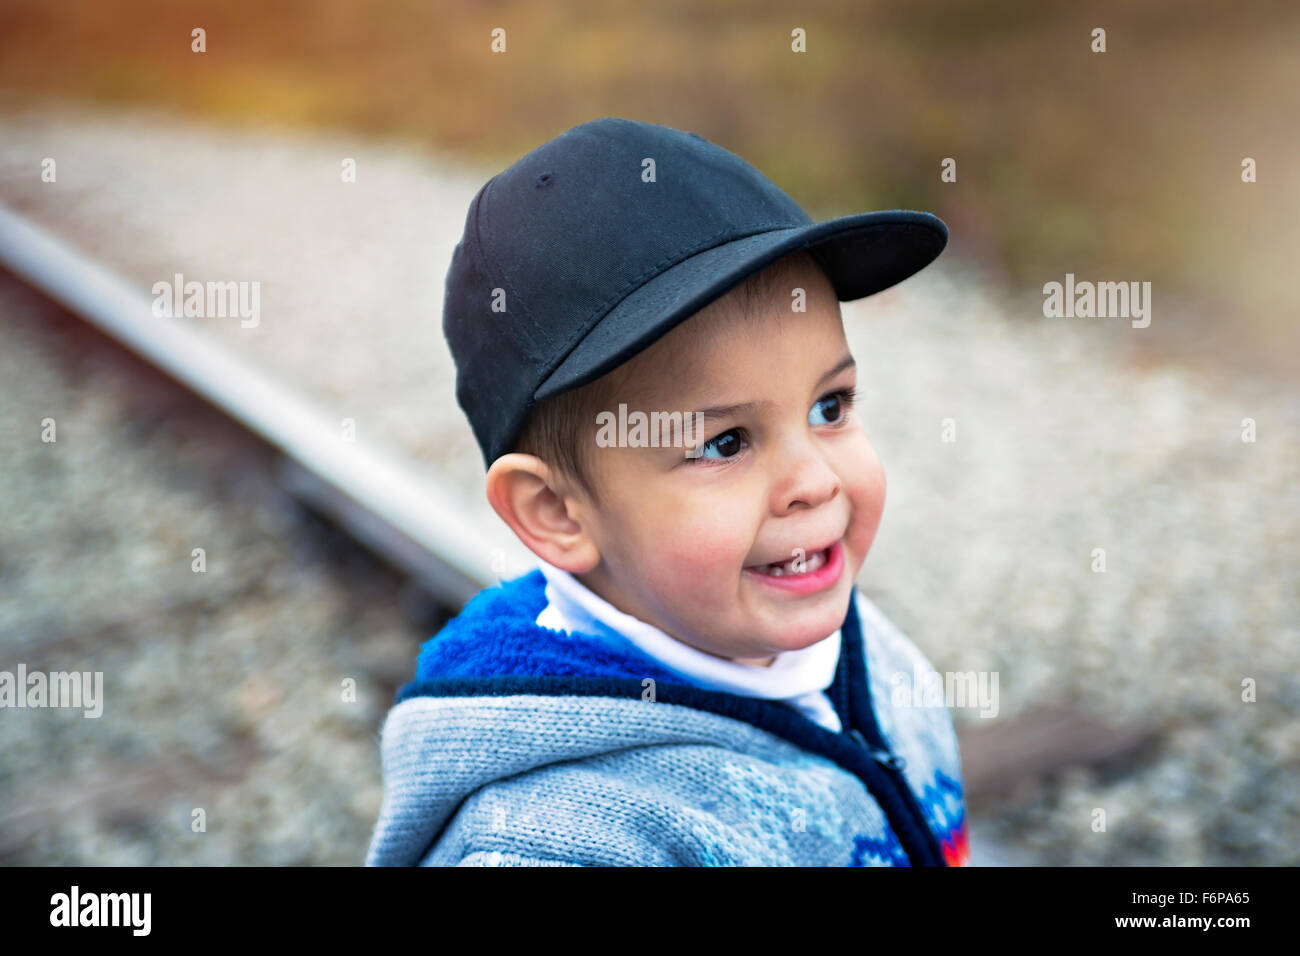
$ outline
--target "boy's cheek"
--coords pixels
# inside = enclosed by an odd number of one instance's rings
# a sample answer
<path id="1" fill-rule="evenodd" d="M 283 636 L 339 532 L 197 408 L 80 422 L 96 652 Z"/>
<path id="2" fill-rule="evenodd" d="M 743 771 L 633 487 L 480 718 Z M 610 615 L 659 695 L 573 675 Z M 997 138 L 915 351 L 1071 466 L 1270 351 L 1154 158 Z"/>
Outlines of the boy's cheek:
<path id="1" fill-rule="evenodd" d="M 848 490 L 853 507 L 853 513 L 850 530 L 850 541 L 859 560 L 864 559 L 873 541 L 883 515 L 887 484 L 883 467 L 874 452 L 867 446 L 854 467 Z"/>
<path id="2" fill-rule="evenodd" d="M 852 569 L 855 577 L 862 566 L 873 544 L 880 522 L 880 511 L 872 513 L 862 513 L 855 516 L 850 534 L 850 544 L 856 564 Z"/>
<path id="3" fill-rule="evenodd" d="M 700 583 L 715 581 L 723 575 L 730 576 L 738 571 L 748 553 L 748 545 L 737 540 L 733 541 L 725 536 L 710 535 L 706 532 L 698 536 L 691 536 L 678 551 L 676 557 L 676 575 L 679 579 L 684 577 L 688 583 Z"/>
<path id="4" fill-rule="evenodd" d="M 751 542 L 737 534 L 738 527 L 716 520 L 716 516 L 705 516 L 673 525 L 670 531 L 666 525 L 648 529 L 644 571 L 657 590 L 676 594 L 688 600 L 695 594 L 707 599 L 717 599 L 722 581 L 736 577 L 749 553 Z"/>

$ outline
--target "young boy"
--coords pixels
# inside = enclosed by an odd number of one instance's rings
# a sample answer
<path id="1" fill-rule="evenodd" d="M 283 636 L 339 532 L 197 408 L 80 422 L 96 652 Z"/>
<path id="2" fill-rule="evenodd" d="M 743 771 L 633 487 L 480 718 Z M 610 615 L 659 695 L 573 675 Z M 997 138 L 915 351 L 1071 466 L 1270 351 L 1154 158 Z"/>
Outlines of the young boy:
<path id="1" fill-rule="evenodd" d="M 448 275 L 443 327 L 457 366 L 457 395 L 484 454 L 490 504 L 540 561 L 540 569 L 481 593 L 421 649 L 415 680 L 403 688 L 381 731 L 385 797 L 369 851 L 369 865 L 965 865 L 968 855 L 959 756 L 950 717 L 943 707 L 911 707 L 911 677 L 933 668 L 855 585 L 882 514 L 886 481 L 854 405 L 856 374 L 837 303 L 872 295 L 925 267 L 946 245 L 947 227 L 930 214 L 893 209 L 814 223 L 788 196 L 740 158 L 692 133 L 611 117 L 571 128 L 494 177 L 475 195 Z M 910 684 L 894 705 L 895 674 Z"/>

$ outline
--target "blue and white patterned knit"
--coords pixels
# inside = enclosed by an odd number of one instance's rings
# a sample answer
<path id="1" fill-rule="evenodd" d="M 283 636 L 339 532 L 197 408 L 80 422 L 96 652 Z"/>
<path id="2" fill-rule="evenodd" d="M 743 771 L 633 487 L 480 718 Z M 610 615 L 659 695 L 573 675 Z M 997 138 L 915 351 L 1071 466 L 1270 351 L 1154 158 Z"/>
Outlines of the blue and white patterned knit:
<path id="1" fill-rule="evenodd" d="M 401 690 L 380 732 L 385 794 L 367 856 L 367 865 L 966 865 L 969 856 L 957 740 L 946 708 L 891 704 L 892 674 L 913 676 L 933 670 L 918 649 L 857 591 L 842 628 L 840 663 L 828 694 L 846 730 L 836 734 L 782 703 L 693 686 L 630 644 L 624 649 L 588 635 L 548 630 L 533 623 L 546 605 L 543 574 L 537 571 L 481 593 L 421 649 L 415 680 Z"/>

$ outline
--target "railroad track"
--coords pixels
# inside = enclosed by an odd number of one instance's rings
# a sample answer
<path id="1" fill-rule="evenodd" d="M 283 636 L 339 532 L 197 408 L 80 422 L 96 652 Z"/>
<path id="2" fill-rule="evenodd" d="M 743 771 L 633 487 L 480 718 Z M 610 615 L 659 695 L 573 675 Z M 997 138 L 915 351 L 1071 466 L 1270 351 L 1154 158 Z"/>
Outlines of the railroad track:
<path id="1" fill-rule="evenodd" d="M 333 520 L 361 543 L 412 578 L 449 610 L 457 610 L 475 593 L 499 580 L 492 565 L 520 568 L 532 563 L 530 554 L 516 543 L 463 520 L 450 496 L 403 459 L 371 444 L 363 447 L 344 439 L 336 422 L 327 413 L 216 342 L 173 319 L 154 315 L 152 299 L 76 249 L 10 210 L 0 207 L 0 265 L 158 370 L 279 452 L 278 473 L 284 489 Z"/>

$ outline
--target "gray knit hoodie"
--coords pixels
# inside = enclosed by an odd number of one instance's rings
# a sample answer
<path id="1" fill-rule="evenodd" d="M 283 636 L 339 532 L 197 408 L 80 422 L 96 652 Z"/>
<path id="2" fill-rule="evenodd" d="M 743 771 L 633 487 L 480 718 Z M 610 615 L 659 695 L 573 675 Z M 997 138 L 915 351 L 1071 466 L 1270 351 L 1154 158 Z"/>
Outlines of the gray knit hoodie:
<path id="1" fill-rule="evenodd" d="M 385 794 L 366 862 L 372 865 L 964 865 L 969 857 L 957 740 L 946 708 L 890 703 L 894 674 L 917 675 L 934 670 L 912 643 L 857 591 L 842 628 L 841 659 L 828 694 L 846 730 L 835 734 L 782 703 L 700 688 L 636 649 L 593 636 L 550 631 L 533 623 L 546 605 L 544 577 L 537 571 L 483 592 L 422 648 L 415 680 L 402 689 L 381 731 Z"/>

